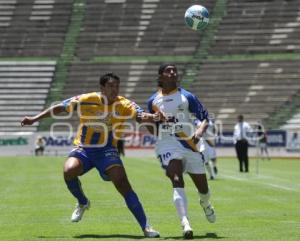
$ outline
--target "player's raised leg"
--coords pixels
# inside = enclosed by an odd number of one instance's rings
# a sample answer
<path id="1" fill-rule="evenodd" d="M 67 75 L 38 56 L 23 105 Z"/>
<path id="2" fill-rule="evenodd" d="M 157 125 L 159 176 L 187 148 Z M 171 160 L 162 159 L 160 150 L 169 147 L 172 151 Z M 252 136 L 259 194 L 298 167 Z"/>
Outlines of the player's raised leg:
<path id="1" fill-rule="evenodd" d="M 72 195 L 76 198 L 78 202 L 75 209 L 72 214 L 71 219 L 72 222 L 76 222 L 80 221 L 85 211 L 86 210 L 90 207 L 90 203 L 83 191 L 81 185 L 81 183 L 78 177 L 80 175 L 83 173 L 83 165 L 80 159 L 79 159 L 75 157 L 69 157 L 65 163 L 64 166 L 64 179 L 67 186 Z"/>
<path id="2" fill-rule="evenodd" d="M 151 238 L 155 238 L 160 236 L 159 232 L 155 231 L 150 225 L 148 222 L 142 205 L 138 198 L 137 194 L 132 189 L 127 177 L 125 170 L 123 166 L 114 166 L 112 167 L 107 169 L 106 172 L 110 179 L 113 183 L 120 194 L 124 197 L 126 204 L 128 208 L 132 213 L 138 222 L 140 226 L 144 233 L 145 237 Z"/>
<path id="3" fill-rule="evenodd" d="M 205 174 L 193 174 L 189 173 L 196 187 L 197 187 L 200 198 L 200 204 L 202 207 L 205 213 L 206 217 L 209 222 L 213 223 L 216 221 L 216 217 L 214 209 L 210 202 L 210 191 L 208 187 L 207 179 Z"/>

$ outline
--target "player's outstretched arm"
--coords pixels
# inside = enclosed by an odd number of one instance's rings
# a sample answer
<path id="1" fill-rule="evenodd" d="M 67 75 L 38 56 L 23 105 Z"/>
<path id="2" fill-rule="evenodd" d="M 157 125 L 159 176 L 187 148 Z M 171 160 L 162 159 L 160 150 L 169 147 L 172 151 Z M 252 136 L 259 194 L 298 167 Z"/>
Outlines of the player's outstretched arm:
<path id="1" fill-rule="evenodd" d="M 136 118 L 136 121 L 140 123 L 150 123 L 161 122 L 166 121 L 167 118 L 165 116 L 162 112 L 157 112 L 153 114 L 144 112 L 142 112 L 138 114 Z"/>
<path id="2" fill-rule="evenodd" d="M 31 125 L 40 120 L 44 118 L 50 117 L 50 116 L 54 114 L 55 115 L 60 113 L 65 112 L 65 108 L 62 104 L 58 104 L 53 106 L 43 111 L 35 116 L 31 117 L 25 116 L 21 122 L 21 126 L 27 125 Z"/>
<path id="3" fill-rule="evenodd" d="M 162 112 L 157 112 L 153 114 L 144 112 L 142 112 L 138 114 L 136 118 L 136 121 L 140 123 L 145 123 L 146 125 L 146 127 L 150 134 L 155 135 L 157 126 L 156 125 L 155 123 L 160 122 L 166 121 L 167 118 L 166 117 Z"/>

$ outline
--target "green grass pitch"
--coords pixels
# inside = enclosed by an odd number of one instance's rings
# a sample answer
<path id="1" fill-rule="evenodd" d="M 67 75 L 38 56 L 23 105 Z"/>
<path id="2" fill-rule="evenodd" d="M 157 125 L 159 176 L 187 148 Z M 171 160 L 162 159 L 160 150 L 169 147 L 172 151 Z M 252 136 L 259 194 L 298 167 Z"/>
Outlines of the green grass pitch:
<path id="1" fill-rule="evenodd" d="M 84 190 L 91 201 L 91 208 L 79 223 L 71 223 L 69 219 L 75 205 L 75 200 L 66 189 L 62 176 L 63 157 L 1 157 L 0 165 L 0 241 L 62 241 L 129 240 L 144 239 L 142 233 L 130 212 L 128 211 L 122 198 L 116 191 L 110 182 L 103 182 L 95 169 L 81 178 Z M 207 222 L 198 202 L 198 196 L 188 176 L 185 177 L 190 219 L 194 232 L 195 240 L 266 241 L 300 241 L 300 173 L 300 161 L 277 159 L 259 162 L 259 174 L 255 170 L 255 160 L 251 160 L 251 169 L 249 174 L 237 172 L 237 160 L 230 158 L 220 158 L 218 162 L 220 174 L 217 180 L 209 182 L 212 192 L 212 201 L 217 213 L 217 221 L 214 225 Z M 124 162 L 131 183 L 141 200 L 152 225 L 161 232 L 161 240 L 182 240 L 180 224 L 172 200 L 172 188 L 156 160 L 150 158 L 125 158 Z"/>

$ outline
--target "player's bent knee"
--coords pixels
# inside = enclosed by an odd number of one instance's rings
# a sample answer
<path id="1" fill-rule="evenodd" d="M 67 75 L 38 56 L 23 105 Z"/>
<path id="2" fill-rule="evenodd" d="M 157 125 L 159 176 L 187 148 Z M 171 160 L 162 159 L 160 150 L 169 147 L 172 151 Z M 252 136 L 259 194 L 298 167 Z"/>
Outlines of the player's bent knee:
<path id="1" fill-rule="evenodd" d="M 184 187 L 184 183 L 183 176 L 181 175 L 179 175 L 175 173 L 167 173 L 167 175 L 171 181 L 173 185 L 173 187 Z"/>
<path id="2" fill-rule="evenodd" d="M 82 165 L 80 161 L 80 160 L 71 157 L 65 162 L 63 171 L 64 177 L 67 180 L 69 180 L 78 176 L 82 173 L 83 169 Z"/>

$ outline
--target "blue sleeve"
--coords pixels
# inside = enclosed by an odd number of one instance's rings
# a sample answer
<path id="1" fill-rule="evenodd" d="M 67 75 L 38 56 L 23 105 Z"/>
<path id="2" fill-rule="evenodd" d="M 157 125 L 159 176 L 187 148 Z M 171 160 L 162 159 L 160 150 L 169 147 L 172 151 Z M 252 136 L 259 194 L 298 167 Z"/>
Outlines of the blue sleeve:
<path id="1" fill-rule="evenodd" d="M 81 95 L 79 96 L 75 96 L 68 99 L 64 100 L 61 102 L 65 109 L 65 111 L 69 113 L 72 112 L 77 109 L 77 106 L 79 102 L 79 100 L 81 96 Z"/>
<path id="2" fill-rule="evenodd" d="M 132 102 L 133 106 L 135 109 L 137 113 L 139 113 L 144 112 L 143 108 L 138 105 L 134 102 Z"/>
<path id="3" fill-rule="evenodd" d="M 67 109 L 67 108 L 71 101 L 73 97 L 72 96 L 71 98 L 64 100 L 61 102 L 65 109 Z"/>
<path id="4" fill-rule="evenodd" d="M 197 97 L 189 92 L 182 89 L 181 88 L 181 93 L 187 98 L 189 105 L 189 111 L 195 115 L 197 119 L 198 119 L 202 122 L 203 120 L 207 120 L 208 122 L 208 113 L 206 109 L 198 99 Z"/>
<path id="5" fill-rule="evenodd" d="M 156 93 L 152 95 L 148 100 L 147 104 L 149 113 L 154 113 L 153 107 L 153 103 L 155 96 L 156 98 L 157 93 Z"/>

